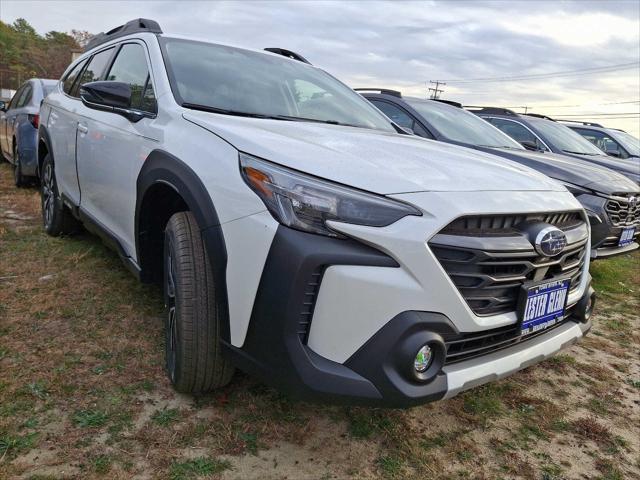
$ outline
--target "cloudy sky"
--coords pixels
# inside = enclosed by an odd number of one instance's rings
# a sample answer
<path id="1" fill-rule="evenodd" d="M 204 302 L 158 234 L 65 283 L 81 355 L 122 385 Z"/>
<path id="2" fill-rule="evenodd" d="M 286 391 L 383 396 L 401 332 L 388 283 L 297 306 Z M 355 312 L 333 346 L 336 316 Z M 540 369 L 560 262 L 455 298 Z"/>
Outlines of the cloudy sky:
<path id="1" fill-rule="evenodd" d="M 161 1 L 29 1 L 0 0 L 0 19 L 9 23 L 22 16 L 39 31 L 79 29 L 97 33 L 139 16 L 158 20 L 165 33 L 188 35 L 222 43 L 253 48 L 276 46 L 297 51 L 315 64 L 324 68 L 353 87 L 384 87 L 401 89 L 404 93 L 425 97 L 429 80 L 445 80 L 443 97 L 472 105 L 528 107 L 533 111 L 563 118 L 599 120 L 609 126 L 624 128 L 640 138 L 640 2 L 636 0 L 528 1 L 469 1 L 465 0 L 392 2 L 365 1 L 337 2 L 303 0 L 293 1 L 199 1 L 195 2 Z"/>

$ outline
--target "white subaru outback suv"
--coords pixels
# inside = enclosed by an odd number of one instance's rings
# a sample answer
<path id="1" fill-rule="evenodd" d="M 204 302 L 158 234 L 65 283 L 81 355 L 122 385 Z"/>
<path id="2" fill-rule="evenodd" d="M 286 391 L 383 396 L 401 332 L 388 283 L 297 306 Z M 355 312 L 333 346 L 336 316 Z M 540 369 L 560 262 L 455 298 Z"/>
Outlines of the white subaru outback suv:
<path id="1" fill-rule="evenodd" d="M 83 55 L 66 70 L 57 88 L 43 103 L 38 143 L 44 228 L 51 236 L 70 233 L 78 221 L 115 247 L 126 264 L 142 281 L 163 283 L 166 308 L 166 366 L 171 380 L 178 391 L 200 393 L 227 384 L 236 366 L 297 397 L 325 401 L 394 406 L 405 406 L 445 398 L 534 364 L 580 339 L 589 329 L 594 296 L 589 277 L 589 226 L 580 204 L 564 187 L 531 169 L 482 153 L 406 135 L 356 92 L 288 50 L 253 51 L 163 35 L 157 23 L 140 18 L 94 38 Z"/>

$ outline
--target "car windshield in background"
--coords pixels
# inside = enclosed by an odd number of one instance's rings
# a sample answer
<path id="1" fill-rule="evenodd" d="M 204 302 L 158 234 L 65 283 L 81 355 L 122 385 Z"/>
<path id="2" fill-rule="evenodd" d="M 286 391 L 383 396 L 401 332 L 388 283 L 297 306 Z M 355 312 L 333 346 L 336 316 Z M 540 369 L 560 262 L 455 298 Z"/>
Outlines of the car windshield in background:
<path id="1" fill-rule="evenodd" d="M 473 114 L 462 109 L 433 101 L 405 98 L 405 101 L 421 114 L 425 119 L 447 139 L 479 146 L 525 150 L 520 144 L 484 120 Z"/>
<path id="2" fill-rule="evenodd" d="M 623 146 L 631 156 L 640 157 L 640 140 L 626 132 L 619 131 L 617 130 L 607 129 L 607 133 L 611 136 Z"/>
<path id="3" fill-rule="evenodd" d="M 165 59 L 169 67 L 172 89 L 177 101 L 183 106 L 231 114 L 295 120 L 333 123 L 394 132 L 392 125 L 386 118 L 358 94 L 322 70 L 282 57 L 214 44 L 165 37 L 162 42 Z"/>
<path id="4" fill-rule="evenodd" d="M 606 154 L 582 136 L 568 127 L 559 123 L 549 120 L 532 117 L 527 117 L 527 120 L 553 145 L 564 152 L 587 155 L 599 155 L 604 156 Z"/>

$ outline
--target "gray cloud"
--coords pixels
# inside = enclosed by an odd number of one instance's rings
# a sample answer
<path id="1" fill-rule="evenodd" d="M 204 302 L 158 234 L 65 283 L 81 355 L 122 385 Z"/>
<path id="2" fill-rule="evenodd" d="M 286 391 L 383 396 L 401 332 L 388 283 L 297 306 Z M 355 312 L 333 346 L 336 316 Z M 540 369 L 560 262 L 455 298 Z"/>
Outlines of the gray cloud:
<path id="1" fill-rule="evenodd" d="M 425 92 L 424 83 L 431 79 L 461 79 L 564 71 L 638 61 L 640 57 L 640 1 L 508 1 L 388 2 L 360 1 L 345 2 L 307 1 L 275 2 L 267 1 L 223 2 L 97 2 L 36 2 L 3 0 L 0 15 L 4 22 L 23 16 L 39 31 L 81 29 L 98 32 L 140 16 L 157 19 L 167 33 L 194 36 L 217 42 L 254 48 L 277 46 L 295 50 L 353 86 L 394 86 L 413 93 Z M 446 92 L 466 102 L 496 102 L 512 104 L 594 103 L 615 100 L 637 100 L 640 88 L 639 71 L 629 70 L 612 74 L 557 78 L 534 82 L 462 84 L 455 88 L 452 82 Z M 587 32 L 576 27 L 578 18 L 586 16 L 596 19 L 598 29 L 608 34 L 601 42 L 592 42 Z M 632 25 L 636 25 L 635 31 L 617 32 L 619 25 Z M 588 41 L 571 41 L 570 35 L 583 35 Z M 630 127 L 638 132 L 638 121 Z M 558 18 L 565 22 L 557 27 Z M 517 28 L 533 24 L 533 28 Z"/>

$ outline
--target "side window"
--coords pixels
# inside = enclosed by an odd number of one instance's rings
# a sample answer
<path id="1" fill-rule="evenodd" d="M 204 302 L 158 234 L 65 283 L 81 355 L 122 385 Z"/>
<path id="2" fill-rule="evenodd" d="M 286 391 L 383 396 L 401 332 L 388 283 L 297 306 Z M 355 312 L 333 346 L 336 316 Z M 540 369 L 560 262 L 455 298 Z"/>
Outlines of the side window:
<path id="1" fill-rule="evenodd" d="M 32 95 L 32 87 L 30 84 L 26 84 L 24 89 L 22 92 L 15 108 L 21 108 L 25 106 L 30 100 Z"/>
<path id="2" fill-rule="evenodd" d="M 602 150 L 608 153 L 611 152 L 619 152 L 620 158 L 628 158 L 625 149 L 622 148 L 619 143 L 603 132 L 595 130 L 574 128 L 574 130 Z"/>
<path id="3" fill-rule="evenodd" d="M 489 120 L 492 124 L 515 140 L 520 143 L 525 142 L 529 142 L 536 145 L 537 149 L 543 151 L 547 150 L 540 140 L 527 128 L 519 123 L 508 120 L 505 120 L 497 118 L 490 118 Z"/>
<path id="4" fill-rule="evenodd" d="M 418 122 L 414 122 L 413 127 L 411 127 L 414 133 L 419 136 L 430 139 L 434 138 L 432 134 L 423 128 Z"/>
<path id="5" fill-rule="evenodd" d="M 411 117 L 400 108 L 387 102 L 381 101 L 377 101 L 373 100 L 372 103 L 379 109 L 388 117 L 397 124 L 405 128 L 413 129 L 414 121 L 412 117 Z"/>
<path id="6" fill-rule="evenodd" d="M 72 92 L 72 96 L 79 96 L 79 86 L 83 85 L 83 84 L 95 81 L 100 80 L 114 49 L 113 47 L 96 54 L 92 57 L 87 66 L 81 74 L 80 78 L 73 88 Z"/>
<path id="7" fill-rule="evenodd" d="M 132 96 L 131 107 L 137 109 L 150 112 L 156 112 L 155 97 L 147 65 L 146 55 L 143 47 L 139 44 L 130 43 L 123 45 L 113 63 L 106 77 L 106 80 L 122 82 L 129 84 L 132 92 Z"/>
<path id="8" fill-rule="evenodd" d="M 77 78 L 83 67 L 86 63 L 86 60 L 77 64 L 66 76 L 63 81 L 63 91 L 70 95 L 74 84 Z"/>
<path id="9" fill-rule="evenodd" d="M 17 108 L 17 105 L 27 85 L 23 85 L 14 95 L 12 98 L 10 103 L 8 109 L 9 110 Z"/>

